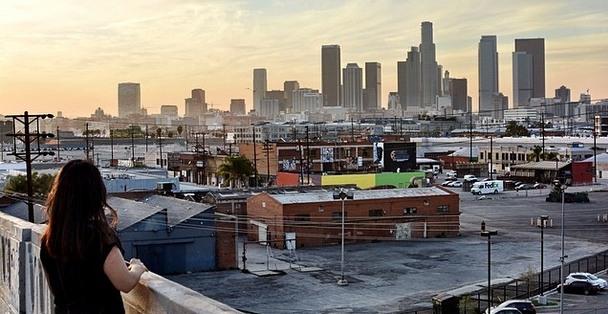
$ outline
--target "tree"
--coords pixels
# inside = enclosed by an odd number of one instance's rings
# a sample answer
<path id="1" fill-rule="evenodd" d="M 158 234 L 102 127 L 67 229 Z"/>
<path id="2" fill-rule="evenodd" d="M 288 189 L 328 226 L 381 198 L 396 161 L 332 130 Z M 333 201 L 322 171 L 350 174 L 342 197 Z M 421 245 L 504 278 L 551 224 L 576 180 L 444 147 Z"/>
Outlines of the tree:
<path id="1" fill-rule="evenodd" d="M 541 146 L 535 145 L 533 149 L 532 147 L 532 151 L 528 156 L 528 161 L 533 160 L 537 162 L 539 162 L 542 155 L 543 148 Z"/>
<path id="2" fill-rule="evenodd" d="M 55 178 L 55 175 L 47 174 L 40 174 L 35 171 L 32 175 L 32 183 L 33 193 L 35 197 L 45 196 L 48 194 L 52 186 L 52 184 Z M 6 184 L 4 187 L 4 191 L 8 192 L 23 193 L 27 193 L 27 181 L 26 176 L 22 175 L 18 175 L 16 176 L 9 176 Z"/>
<path id="3" fill-rule="evenodd" d="M 504 136 L 510 137 L 521 136 L 529 136 L 529 131 L 525 127 L 518 124 L 514 121 L 510 121 L 507 126 L 505 131 Z"/>
<path id="4" fill-rule="evenodd" d="M 224 161 L 219 167 L 217 172 L 226 180 L 227 180 L 230 187 L 237 187 L 242 186 L 246 179 L 254 173 L 253 163 L 243 155 L 234 155 L 230 156 L 227 156 Z"/>

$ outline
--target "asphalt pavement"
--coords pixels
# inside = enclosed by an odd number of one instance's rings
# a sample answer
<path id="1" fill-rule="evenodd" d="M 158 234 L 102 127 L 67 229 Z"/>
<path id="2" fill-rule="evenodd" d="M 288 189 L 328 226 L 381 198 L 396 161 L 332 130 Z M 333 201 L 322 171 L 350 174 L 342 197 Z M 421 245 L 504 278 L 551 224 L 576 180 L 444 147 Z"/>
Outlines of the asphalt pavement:
<path id="1" fill-rule="evenodd" d="M 550 226 L 544 230 L 544 269 L 559 266 L 561 251 L 561 220 L 562 204 L 544 202 L 549 189 L 521 191 L 512 191 L 480 198 L 460 189 L 452 189 L 461 194 L 461 235 L 455 238 L 416 239 L 409 240 L 346 245 L 344 274 L 349 284 L 342 287 L 336 283 L 341 276 L 340 246 L 313 248 L 300 248 L 295 252 L 267 248 L 259 245 L 247 245 L 247 270 L 196 273 L 172 276 L 168 278 L 212 298 L 245 312 L 256 313 L 403 313 L 432 307 L 432 297 L 441 293 L 465 287 L 485 287 L 487 283 L 487 238 L 480 237 L 480 221 L 485 221 L 487 228 L 499 232 L 492 239 L 491 255 L 492 283 L 519 278 L 528 269 L 538 271 L 540 267 L 540 231 L 530 223 L 541 215 L 549 215 Z M 569 187 L 568 192 L 589 191 L 590 203 L 568 203 L 563 205 L 565 253 L 573 260 L 608 250 L 608 223 L 597 222 L 598 215 L 608 214 L 608 181 L 599 185 L 580 187 Z M 590 309 L 608 308 L 608 298 L 603 291 L 593 299 L 597 304 L 565 300 L 569 309 L 564 313 L 583 313 Z M 555 308 L 542 308 L 543 313 L 557 313 Z"/>

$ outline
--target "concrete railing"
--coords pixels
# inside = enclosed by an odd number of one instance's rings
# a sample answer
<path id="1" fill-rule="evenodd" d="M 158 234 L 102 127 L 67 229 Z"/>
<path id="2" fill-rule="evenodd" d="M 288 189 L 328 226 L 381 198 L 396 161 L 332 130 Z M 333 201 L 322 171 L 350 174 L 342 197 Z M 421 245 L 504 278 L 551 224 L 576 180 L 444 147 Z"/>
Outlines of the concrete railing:
<path id="1" fill-rule="evenodd" d="M 46 226 L 33 224 L 0 212 L 0 249 L 2 253 L 0 267 L 0 311 L 11 313 L 53 313 L 53 299 L 47 284 L 43 269 L 39 260 L 40 244 L 40 236 Z M 128 294 L 123 294 L 126 313 L 240 313 L 239 311 L 153 273 L 145 273 L 142 277 L 138 286 Z"/>

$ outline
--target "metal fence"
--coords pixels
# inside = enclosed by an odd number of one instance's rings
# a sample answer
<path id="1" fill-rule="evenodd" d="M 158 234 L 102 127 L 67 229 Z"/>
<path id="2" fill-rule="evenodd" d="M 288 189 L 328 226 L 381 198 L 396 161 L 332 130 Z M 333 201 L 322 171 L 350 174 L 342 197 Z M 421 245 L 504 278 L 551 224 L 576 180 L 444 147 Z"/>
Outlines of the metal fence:
<path id="1" fill-rule="evenodd" d="M 553 289 L 557 288 L 561 282 L 561 278 L 565 278 L 565 275 L 573 272 L 581 272 L 596 273 L 608 269 L 608 250 L 564 264 L 564 275 L 560 275 L 560 266 L 551 268 L 528 278 L 524 278 L 516 279 L 506 283 L 496 284 L 491 286 L 491 301 L 488 305 L 488 289 L 482 289 L 467 296 L 459 296 L 459 301 L 468 298 L 477 304 L 474 308 L 464 306 L 460 306 L 460 313 L 465 314 L 478 313 L 483 311 L 488 307 L 497 305 L 507 300 L 514 299 L 526 299 Z M 470 303 L 466 301 L 464 302 L 459 302 L 459 304 Z M 542 275 L 542 287 L 540 286 Z M 439 312 L 442 314 L 450 312 Z"/>

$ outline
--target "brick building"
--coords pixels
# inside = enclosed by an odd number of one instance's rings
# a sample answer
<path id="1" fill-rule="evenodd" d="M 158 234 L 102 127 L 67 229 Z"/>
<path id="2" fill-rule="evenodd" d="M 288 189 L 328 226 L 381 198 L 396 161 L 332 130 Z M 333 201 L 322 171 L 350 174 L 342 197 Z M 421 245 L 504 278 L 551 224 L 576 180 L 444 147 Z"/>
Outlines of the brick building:
<path id="1" fill-rule="evenodd" d="M 456 237 L 459 233 L 459 195 L 448 190 L 438 187 L 427 188 L 374 190 L 355 190 L 353 199 L 344 199 L 345 239 L 347 243 L 381 240 L 402 240 L 413 238 Z M 342 199 L 334 199 L 333 191 L 318 191 L 306 193 L 271 194 L 264 192 L 247 199 L 248 222 L 248 237 L 250 241 L 269 242 L 273 247 L 285 248 L 285 234 L 296 233 L 296 247 L 309 247 L 339 244 L 341 240 Z"/>

